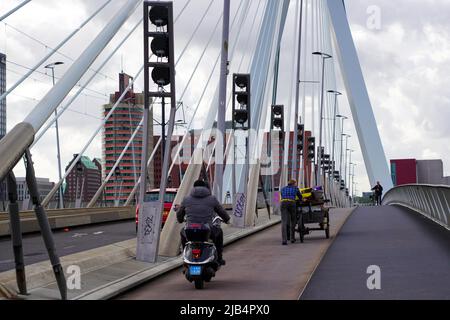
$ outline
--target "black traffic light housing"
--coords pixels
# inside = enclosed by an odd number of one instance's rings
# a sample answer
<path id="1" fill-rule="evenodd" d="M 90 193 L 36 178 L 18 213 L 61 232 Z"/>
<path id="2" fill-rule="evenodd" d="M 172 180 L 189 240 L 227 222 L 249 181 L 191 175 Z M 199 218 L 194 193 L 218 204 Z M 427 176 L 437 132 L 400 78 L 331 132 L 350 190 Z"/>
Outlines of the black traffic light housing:
<path id="1" fill-rule="evenodd" d="M 238 129 L 245 130 L 249 130 L 251 126 L 251 121 L 250 117 L 251 113 L 251 83 L 250 74 L 233 74 L 233 80 L 232 115 L 232 125 L 234 130 Z"/>
<path id="2" fill-rule="evenodd" d="M 272 105 L 271 108 L 271 128 L 272 130 L 277 129 L 284 131 L 284 105 Z"/>
<path id="3" fill-rule="evenodd" d="M 297 148 L 298 146 L 298 151 L 302 151 L 304 148 L 304 124 L 298 124 L 298 143 Z"/>
<path id="4" fill-rule="evenodd" d="M 175 93 L 174 35 L 173 2 L 159 1 L 144 1 L 144 71 L 145 75 L 144 84 L 144 93 L 148 102 L 150 97 L 157 98 L 171 98 L 173 104 L 176 104 Z M 150 78 L 158 88 L 157 90 L 150 90 Z M 170 85 L 170 89 L 164 88 Z M 152 54 L 150 57 L 150 50 Z"/>
<path id="5" fill-rule="evenodd" d="M 309 137 L 308 140 L 308 157 L 310 160 L 314 160 L 315 158 L 315 148 L 316 150 L 315 141 L 315 137 Z"/>

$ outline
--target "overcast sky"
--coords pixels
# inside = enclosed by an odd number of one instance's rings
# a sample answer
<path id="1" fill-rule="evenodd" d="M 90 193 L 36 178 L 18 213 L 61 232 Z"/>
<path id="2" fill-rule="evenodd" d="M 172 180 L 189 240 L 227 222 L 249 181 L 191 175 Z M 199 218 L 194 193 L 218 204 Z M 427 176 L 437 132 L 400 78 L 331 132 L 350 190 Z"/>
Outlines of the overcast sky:
<path id="1" fill-rule="evenodd" d="M 346 2 L 348 16 L 387 158 L 443 159 L 446 174 L 450 174 L 449 110 L 450 92 L 447 87 L 450 75 L 450 0 L 359 0 Z M 50 51 L 45 46 L 54 47 L 91 15 L 105 0 L 34 0 L 17 13 L 0 23 L 0 51 L 8 55 L 8 88 L 27 70 L 20 66 L 31 67 Z M 100 124 L 101 106 L 107 102 L 109 94 L 117 90 L 117 74 L 121 69 L 134 76 L 142 64 L 142 31 L 140 27 L 88 87 L 90 90 L 78 98 L 60 122 L 63 160 L 64 166 L 84 145 Z M 193 0 L 176 24 L 176 48 L 178 56 L 185 46 L 201 17 L 206 11 L 206 17 L 177 67 L 177 92 L 181 94 L 220 16 L 222 4 L 221 0 Z M 8 97 L 8 129 L 22 120 L 51 87 L 51 78 L 41 66 L 35 74 Z M 83 29 L 48 62 L 62 61 L 66 64 L 58 68 L 55 73 L 60 77 L 125 1 L 112 0 L 108 7 Z M 188 119 L 192 116 L 219 52 L 220 24 L 191 84 L 183 98 Z M 255 31 L 262 16 L 263 5 L 258 5 L 258 0 L 252 0 L 236 49 L 231 68 L 237 69 L 243 57 L 241 71 L 247 71 L 250 59 L 249 53 L 256 40 L 256 33 L 247 34 L 254 22 Z M 295 47 L 292 36 L 295 30 L 294 15 L 295 1 L 291 1 L 291 7 L 286 26 L 280 74 L 280 103 L 288 104 L 290 76 L 293 70 L 291 63 L 292 51 Z M 55 182 L 57 175 L 54 130 L 50 130 L 33 150 L 38 176 L 49 177 Z M 95 70 L 140 18 L 141 10 L 137 10 L 93 65 Z M 353 137 L 350 142 L 355 150 L 354 160 L 358 165 L 356 173 L 359 191 L 369 190 L 369 186 L 357 140 Z M 194 123 L 199 127 L 206 112 L 218 79 L 215 71 Z M 91 157 L 101 157 L 101 134 L 86 152 Z M 1 0 L 0 15 L 19 4 L 22 0 Z M 340 102 L 341 113 L 350 114 L 345 95 Z M 181 9 L 187 0 L 175 0 L 175 16 Z M 232 0 L 232 18 L 242 2 L 238 0 Z M 337 75 L 338 90 L 344 91 L 339 73 Z M 356 134 L 351 123 L 347 131 L 355 138 Z M 23 164 L 19 164 L 16 174 L 23 175 Z M 142 90 L 142 81 L 137 81 L 136 91 Z M 92 73 L 88 73 L 79 83 L 84 83 Z M 232 29 L 232 39 L 236 38 L 236 29 Z M 24 32 L 36 40 L 31 39 L 19 31 Z"/>

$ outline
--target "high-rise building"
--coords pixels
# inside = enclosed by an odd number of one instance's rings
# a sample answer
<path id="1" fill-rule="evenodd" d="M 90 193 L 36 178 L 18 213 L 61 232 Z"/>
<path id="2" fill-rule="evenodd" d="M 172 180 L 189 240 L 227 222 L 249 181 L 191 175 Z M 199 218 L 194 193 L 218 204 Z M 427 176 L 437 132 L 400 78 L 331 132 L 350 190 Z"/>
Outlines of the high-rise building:
<path id="1" fill-rule="evenodd" d="M 66 207 L 71 207 L 77 200 L 84 204 L 90 201 L 101 185 L 101 181 L 102 167 L 100 162 L 98 159 L 90 160 L 87 156 L 82 156 L 81 158 L 66 178 L 66 183 L 64 193 L 64 201 Z M 66 172 L 78 156 L 78 154 L 75 154 L 73 159 L 69 163 L 66 168 Z"/>
<path id="2" fill-rule="evenodd" d="M 144 93 L 135 93 L 132 87 L 126 94 L 109 119 L 104 126 L 102 141 L 103 143 L 103 179 L 109 174 L 140 122 L 143 116 L 144 102 Z M 113 175 L 106 186 L 105 191 L 105 201 L 110 202 L 120 199 L 122 201 L 127 199 L 138 180 L 140 176 L 140 171 L 143 140 L 143 130 L 141 128 L 119 164 Z M 127 88 L 132 80 L 130 76 L 124 73 L 119 73 L 119 90 L 110 96 L 110 103 L 104 106 L 104 117 L 108 114 Z M 150 155 L 153 149 L 153 115 L 150 111 L 149 122 L 149 131 L 148 146 Z M 150 184 L 153 185 L 153 165 L 148 168 Z"/>

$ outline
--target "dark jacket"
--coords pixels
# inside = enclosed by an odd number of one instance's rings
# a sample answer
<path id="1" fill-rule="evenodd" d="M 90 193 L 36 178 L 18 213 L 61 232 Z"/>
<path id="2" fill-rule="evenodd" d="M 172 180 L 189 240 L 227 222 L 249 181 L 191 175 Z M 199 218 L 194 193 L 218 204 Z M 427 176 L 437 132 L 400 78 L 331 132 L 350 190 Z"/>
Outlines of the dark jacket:
<path id="1" fill-rule="evenodd" d="M 372 191 L 375 191 L 375 194 L 378 195 L 382 195 L 383 191 L 383 187 L 381 185 L 377 184 L 373 189 L 372 187 Z"/>
<path id="2" fill-rule="evenodd" d="M 217 214 L 223 219 L 225 223 L 229 223 L 230 217 L 218 201 L 216 197 L 213 196 L 208 188 L 204 187 L 194 187 L 190 195 L 183 200 L 180 207 L 177 212 L 177 219 L 179 223 L 183 223 L 185 215 L 188 223 L 207 223 L 211 225 L 214 218 Z"/>

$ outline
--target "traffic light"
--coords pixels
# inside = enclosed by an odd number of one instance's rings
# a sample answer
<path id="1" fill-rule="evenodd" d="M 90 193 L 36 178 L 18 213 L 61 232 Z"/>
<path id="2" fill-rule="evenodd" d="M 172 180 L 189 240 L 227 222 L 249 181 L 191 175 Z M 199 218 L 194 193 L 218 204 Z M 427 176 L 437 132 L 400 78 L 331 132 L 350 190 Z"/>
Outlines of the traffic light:
<path id="1" fill-rule="evenodd" d="M 322 157 L 322 165 L 325 172 L 328 171 L 329 171 L 330 167 L 330 155 L 328 154 L 323 154 Z"/>
<path id="2" fill-rule="evenodd" d="M 316 149 L 315 142 L 315 137 L 309 137 L 308 140 L 308 157 L 310 160 L 314 160 L 315 158 L 315 147 Z"/>
<path id="3" fill-rule="evenodd" d="M 282 105 L 272 105 L 271 110 L 271 128 L 272 130 L 277 129 L 281 129 L 279 130 L 284 131 L 284 106 Z"/>
<path id="4" fill-rule="evenodd" d="M 297 148 L 298 146 L 298 151 L 302 151 L 304 147 L 304 140 L 303 142 L 304 136 L 304 125 L 302 124 L 298 124 L 298 134 L 297 139 L 298 137 L 298 143 Z"/>
<path id="5" fill-rule="evenodd" d="M 144 20 L 144 57 L 145 69 L 144 69 L 146 80 L 151 77 L 158 90 L 150 90 L 150 86 L 149 81 L 145 81 L 145 93 L 150 97 L 161 97 L 159 98 L 169 97 L 175 101 L 175 82 L 174 49 L 173 6 L 172 2 L 145 1 L 144 4 L 144 17 L 149 17 Z M 170 85 L 170 90 L 163 88 Z M 152 60 L 153 56 L 157 59 Z M 150 57 L 150 50 L 152 54 Z"/>
<path id="6" fill-rule="evenodd" d="M 236 130 L 236 129 L 249 130 L 251 125 L 250 119 L 251 101 L 251 97 L 250 74 L 233 74 L 233 89 L 232 112 L 232 121 L 233 129 Z"/>
<path id="7" fill-rule="evenodd" d="M 337 180 L 339 180 L 340 176 L 340 172 L 338 171 L 334 171 L 334 178 Z"/>

